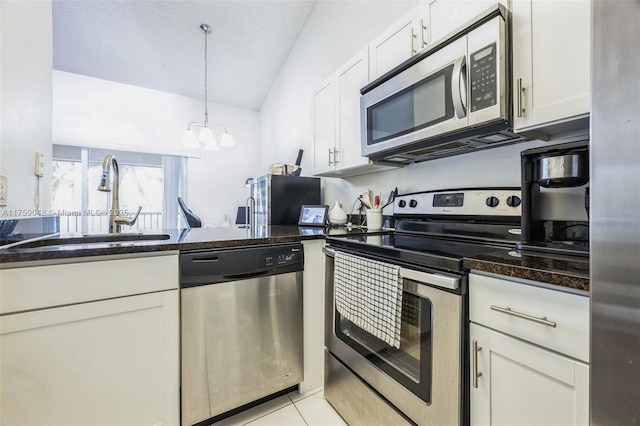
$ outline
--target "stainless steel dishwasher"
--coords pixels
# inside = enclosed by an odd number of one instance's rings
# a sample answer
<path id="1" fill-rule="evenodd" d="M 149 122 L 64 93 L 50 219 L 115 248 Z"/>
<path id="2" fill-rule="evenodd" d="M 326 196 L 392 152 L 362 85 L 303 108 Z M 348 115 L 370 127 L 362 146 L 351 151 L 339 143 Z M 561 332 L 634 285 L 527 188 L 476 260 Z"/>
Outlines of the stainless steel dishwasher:
<path id="1" fill-rule="evenodd" d="M 231 249 L 184 251 L 180 255 L 181 309 L 181 409 L 182 425 L 193 425 L 298 384 L 303 378 L 302 319 L 302 275 L 304 255 L 301 243 Z"/>

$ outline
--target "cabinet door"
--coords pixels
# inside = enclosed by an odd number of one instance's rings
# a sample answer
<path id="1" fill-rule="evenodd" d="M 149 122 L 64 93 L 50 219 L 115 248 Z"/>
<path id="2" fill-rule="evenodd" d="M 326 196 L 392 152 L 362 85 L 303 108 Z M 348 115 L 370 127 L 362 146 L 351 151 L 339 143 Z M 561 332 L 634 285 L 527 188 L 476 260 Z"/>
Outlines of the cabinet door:
<path id="1" fill-rule="evenodd" d="M 372 81 L 386 72 L 399 65 L 426 47 L 429 42 L 428 13 L 427 4 L 421 3 L 420 5 L 394 24 L 369 44 L 370 64 L 370 77 Z"/>
<path id="2" fill-rule="evenodd" d="M 337 131 L 336 125 L 337 113 L 337 83 L 334 75 L 331 78 L 325 81 L 314 95 L 314 166 L 316 174 L 334 170 L 335 166 L 335 151 Z"/>
<path id="3" fill-rule="evenodd" d="M 513 11 L 514 125 L 516 131 L 532 129 L 541 129 L 544 134 L 544 126 L 583 117 L 590 112 L 590 1 L 579 1 L 513 0 Z"/>
<path id="4" fill-rule="evenodd" d="M 431 40 L 435 42 L 447 35 L 495 4 L 496 0 L 429 0 L 430 33 Z M 503 1 L 498 2 L 503 4 Z"/>
<path id="5" fill-rule="evenodd" d="M 579 362 L 472 323 L 470 327 L 471 351 L 471 425 L 588 425 L 588 365 Z M 476 387 L 473 379 L 475 375 L 479 375 Z"/>
<path id="6" fill-rule="evenodd" d="M 0 424 L 63 425 L 111 424 L 116 425 L 179 424 L 179 367 L 178 290 L 161 292 L 9 315 L 0 318 L 0 345 L 2 349 L 0 363 L 0 420 Z"/>
<path id="7" fill-rule="evenodd" d="M 361 157 L 361 146 L 360 89 L 367 84 L 369 71 L 368 66 L 368 49 L 364 49 L 337 73 L 338 85 L 338 137 L 339 143 L 338 152 L 335 156 L 336 169 L 341 169 L 368 164 L 368 157 Z"/>

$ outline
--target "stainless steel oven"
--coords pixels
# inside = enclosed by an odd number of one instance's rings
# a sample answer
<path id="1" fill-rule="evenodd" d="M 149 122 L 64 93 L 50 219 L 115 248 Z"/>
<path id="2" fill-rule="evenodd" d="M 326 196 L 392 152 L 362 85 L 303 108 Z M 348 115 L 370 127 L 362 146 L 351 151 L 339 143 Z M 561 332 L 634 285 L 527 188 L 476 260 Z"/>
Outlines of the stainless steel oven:
<path id="1" fill-rule="evenodd" d="M 520 198 L 519 188 L 466 189 L 408 194 L 397 197 L 394 206 L 396 230 L 328 237 L 326 246 L 325 357 L 325 397 L 350 425 L 392 424 L 455 425 L 468 424 L 468 388 L 467 336 L 468 328 L 467 273 L 462 264 L 464 258 L 490 250 L 513 249 L 519 238 L 520 208 L 514 201 Z M 367 262 L 375 262 L 397 268 L 401 291 L 399 323 L 399 343 L 396 347 L 377 337 L 368 328 L 357 325 L 338 309 L 336 276 L 344 274 L 339 269 L 343 267 L 336 259 L 345 254 Z M 354 285 L 361 285 L 358 277 Z"/>
<path id="2" fill-rule="evenodd" d="M 434 424 L 460 424 L 460 419 L 462 404 L 460 388 L 462 371 L 463 316 L 464 302 L 462 295 L 450 290 L 459 290 L 463 276 L 437 274 L 405 268 L 400 269 L 403 282 L 400 348 L 395 348 L 360 328 L 342 316 L 335 308 L 335 298 L 331 297 L 327 301 L 325 330 L 327 330 L 326 341 L 329 352 L 335 356 L 361 377 L 372 377 L 378 392 L 410 419 L 432 419 Z M 325 249 L 327 256 L 327 294 L 333 294 L 333 249 Z M 382 371 L 388 380 L 376 377 Z M 324 392 L 330 394 L 332 390 L 330 385 Z M 444 284 L 452 289 L 440 286 Z M 347 419 L 352 425 L 353 419 Z"/>

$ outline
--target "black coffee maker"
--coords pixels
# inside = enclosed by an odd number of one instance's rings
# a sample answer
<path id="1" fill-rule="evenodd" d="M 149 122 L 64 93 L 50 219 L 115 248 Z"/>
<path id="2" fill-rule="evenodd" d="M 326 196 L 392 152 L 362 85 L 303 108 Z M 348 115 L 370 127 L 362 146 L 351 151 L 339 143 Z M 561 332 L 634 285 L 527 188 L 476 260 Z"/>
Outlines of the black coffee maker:
<path id="1" fill-rule="evenodd" d="M 521 250 L 583 256 L 589 256 L 589 221 L 588 217 L 589 191 L 589 163 L 588 140 L 586 140 L 525 150 L 521 154 L 522 202 L 522 212 L 521 221 L 522 235 Z"/>

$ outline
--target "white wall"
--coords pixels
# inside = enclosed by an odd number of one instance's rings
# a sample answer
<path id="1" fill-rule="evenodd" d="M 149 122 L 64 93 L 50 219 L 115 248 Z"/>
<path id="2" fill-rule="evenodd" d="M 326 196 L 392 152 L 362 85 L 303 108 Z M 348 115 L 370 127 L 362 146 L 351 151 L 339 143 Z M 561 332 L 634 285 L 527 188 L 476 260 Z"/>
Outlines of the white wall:
<path id="1" fill-rule="evenodd" d="M 51 159 L 52 99 L 52 5 L 50 0 L 40 1 L 13 1 L 3 0 L 0 4 L 0 54 L 1 58 L 0 85 L 0 173 L 8 177 L 8 204 L 5 211 L 9 216 L 15 216 L 12 209 L 50 209 L 51 170 L 46 168 L 40 183 L 40 202 L 39 207 L 36 197 L 38 182 L 34 172 L 35 152 L 45 153 L 45 164 Z"/>
<path id="2" fill-rule="evenodd" d="M 305 149 L 302 164 L 303 176 L 312 172 L 313 165 L 312 96 L 321 82 L 368 44 L 368 42 L 401 17 L 417 4 L 417 0 L 405 1 L 327 1 L 319 0 L 316 5 L 270 90 L 260 110 L 261 120 L 260 163 L 264 169 L 273 162 L 294 162 L 298 149 Z"/>
<path id="3" fill-rule="evenodd" d="M 248 194 L 243 186 L 246 178 L 253 175 L 257 169 L 257 158 L 259 123 L 259 114 L 255 111 L 212 103 L 208 104 L 210 124 L 223 124 L 236 139 L 236 146 L 215 152 L 201 151 L 186 151 L 180 144 L 182 134 L 190 122 L 204 122 L 204 103 L 200 100 L 144 88 L 112 82 L 54 70 L 53 87 L 53 143 L 146 152 L 196 156 L 188 159 L 186 202 L 205 224 L 220 225 L 224 214 L 229 214 L 234 220 L 237 206 L 244 205 Z M 215 129 L 213 133 L 220 137 L 221 130 Z"/>
<path id="4" fill-rule="evenodd" d="M 316 6 L 270 91 L 261 111 L 261 145 L 263 162 L 293 160 L 299 146 L 306 150 L 303 165 L 303 174 L 311 172 L 313 164 L 312 97 L 319 84 L 373 39 L 415 6 L 417 1 L 397 2 L 365 1 L 351 2 L 320 2 Z M 460 187 L 494 186 L 520 186 L 520 151 L 542 144 L 537 141 L 411 165 L 400 169 L 343 179 L 323 179 L 324 203 L 332 206 L 335 200 L 340 200 L 348 213 L 356 200 L 357 195 L 368 189 L 382 194 L 383 201 L 397 185 L 400 193 Z"/>

